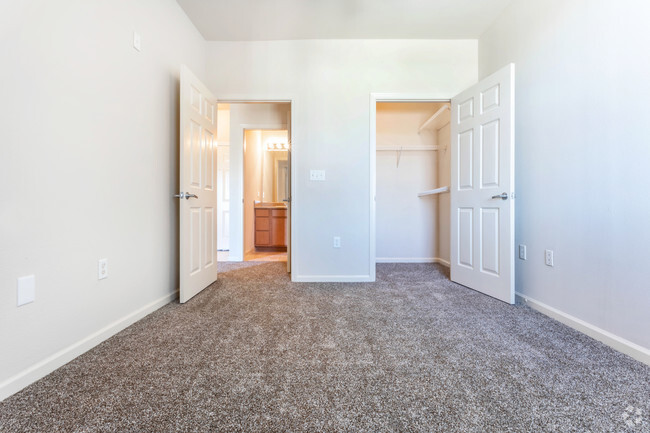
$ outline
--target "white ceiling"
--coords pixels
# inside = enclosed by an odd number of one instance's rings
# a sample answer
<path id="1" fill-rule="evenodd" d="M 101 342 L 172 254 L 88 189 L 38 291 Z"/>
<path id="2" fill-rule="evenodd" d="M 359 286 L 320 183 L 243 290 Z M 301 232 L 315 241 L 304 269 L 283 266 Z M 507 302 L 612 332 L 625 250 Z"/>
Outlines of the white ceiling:
<path id="1" fill-rule="evenodd" d="M 512 0 L 177 0 L 206 40 L 278 40 L 311 39 L 476 39 Z"/>

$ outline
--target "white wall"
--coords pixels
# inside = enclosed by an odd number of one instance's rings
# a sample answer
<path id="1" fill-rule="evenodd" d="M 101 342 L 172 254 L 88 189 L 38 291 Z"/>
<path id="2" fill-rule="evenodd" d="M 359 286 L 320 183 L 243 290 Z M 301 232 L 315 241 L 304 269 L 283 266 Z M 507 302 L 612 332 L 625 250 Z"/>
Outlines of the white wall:
<path id="1" fill-rule="evenodd" d="M 378 262 L 433 262 L 438 256 L 438 196 L 418 197 L 417 193 L 437 187 L 438 172 L 437 151 L 405 150 L 401 152 L 377 150 L 376 159 L 376 254 Z M 437 134 L 435 130 L 427 129 L 418 134 L 419 127 L 441 107 L 441 103 L 377 103 L 376 120 L 377 130 L 376 143 L 377 148 L 388 147 L 437 146 Z M 399 166 L 396 162 L 399 154 Z"/>
<path id="2" fill-rule="evenodd" d="M 244 129 L 286 128 L 287 114 L 290 108 L 289 104 L 281 103 L 256 103 L 252 104 L 242 103 L 230 103 L 230 195 L 231 199 L 230 212 L 230 244 L 229 261 L 242 261 L 244 256 L 244 210 L 242 200 L 244 196 L 243 169 L 244 165 Z M 215 87 L 209 87 L 215 91 Z"/>
<path id="3" fill-rule="evenodd" d="M 174 0 L 113 1 L 109 2 L 24 0 L 19 2 L 1 2 L 0 13 L 0 185 L 0 400 L 41 376 L 175 296 L 178 278 L 177 203 L 170 197 L 178 189 L 178 80 L 180 63 L 185 63 L 202 78 L 205 74 L 205 43 Z M 36 302 L 16 308 L 16 278 L 32 274 L 36 276 Z M 109 279 L 97 281 L 97 260 L 109 258 Z M 142 35 L 142 53 L 132 49 L 133 30 Z"/>
<path id="4" fill-rule="evenodd" d="M 540 2 L 516 0 L 480 39 L 480 75 L 485 76 L 510 62 L 516 62 L 516 243 L 528 245 L 528 261 L 516 260 L 516 284 L 519 292 L 555 309 L 645 348 L 650 348 L 650 288 L 648 266 L 648 251 L 650 243 L 650 179 L 648 175 L 650 124 L 650 57 L 647 53 L 650 42 L 650 3 L 631 0 L 613 2 L 601 0 L 551 0 Z M 554 250 L 555 267 L 544 266 L 544 252 L 546 248 Z"/>
<path id="5" fill-rule="evenodd" d="M 363 280 L 371 277 L 370 227 L 370 200 L 371 196 L 369 134 L 370 115 L 369 100 L 371 92 L 425 93 L 443 99 L 448 99 L 477 81 L 477 40 L 301 40 L 262 42 L 208 42 L 208 85 L 219 98 L 294 99 L 294 139 L 292 156 L 294 161 L 293 222 L 293 256 L 292 279 L 297 280 Z M 326 169 L 326 182 L 309 182 L 309 169 Z M 342 248 L 332 248 L 332 236 L 342 237 Z"/>
<path id="6" fill-rule="evenodd" d="M 230 104 L 217 104 L 218 108 L 217 113 L 217 141 L 219 146 L 230 146 Z"/>

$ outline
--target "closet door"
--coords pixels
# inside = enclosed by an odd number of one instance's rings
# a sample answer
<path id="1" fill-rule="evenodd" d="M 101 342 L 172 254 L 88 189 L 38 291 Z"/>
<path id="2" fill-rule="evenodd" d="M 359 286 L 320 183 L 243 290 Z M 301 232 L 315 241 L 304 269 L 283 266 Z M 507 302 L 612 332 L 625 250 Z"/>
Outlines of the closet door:
<path id="1" fill-rule="evenodd" d="M 514 289 L 514 64 L 510 64 L 452 99 L 451 148 L 451 280 L 463 285 L 509 303 L 514 303 L 515 298 Z"/>

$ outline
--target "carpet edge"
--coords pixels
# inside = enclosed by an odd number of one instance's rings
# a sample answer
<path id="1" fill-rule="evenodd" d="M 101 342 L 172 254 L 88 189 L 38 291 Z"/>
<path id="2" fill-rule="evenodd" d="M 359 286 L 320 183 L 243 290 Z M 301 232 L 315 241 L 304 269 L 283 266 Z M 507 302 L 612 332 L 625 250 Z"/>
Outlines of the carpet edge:
<path id="1" fill-rule="evenodd" d="M 57 369 L 138 321 L 177 298 L 177 292 L 174 291 L 116 320 L 108 325 L 36 363 L 9 378 L 0 384 L 0 401 L 2 401 Z"/>
<path id="2" fill-rule="evenodd" d="M 516 291 L 516 296 L 525 304 L 537 311 L 562 323 L 600 342 L 649 366 L 650 366 L 650 349 L 644 347 L 623 338 L 583 320 L 529 297 Z"/>

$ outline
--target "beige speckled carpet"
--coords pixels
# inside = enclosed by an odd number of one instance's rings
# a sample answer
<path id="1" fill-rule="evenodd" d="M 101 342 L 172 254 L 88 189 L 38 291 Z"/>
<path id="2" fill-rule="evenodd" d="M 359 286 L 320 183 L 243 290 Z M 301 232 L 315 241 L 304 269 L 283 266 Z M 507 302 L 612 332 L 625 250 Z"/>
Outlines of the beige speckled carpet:
<path id="1" fill-rule="evenodd" d="M 510 306 L 449 282 L 445 267 L 418 264 L 378 265 L 377 283 L 290 283 L 282 263 L 222 264 L 219 281 L 185 305 L 171 303 L 0 404 L 0 432 L 270 432 L 274 431 L 411 432 L 650 432 L 650 368 L 524 306 Z"/>

